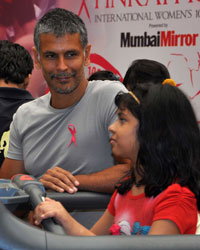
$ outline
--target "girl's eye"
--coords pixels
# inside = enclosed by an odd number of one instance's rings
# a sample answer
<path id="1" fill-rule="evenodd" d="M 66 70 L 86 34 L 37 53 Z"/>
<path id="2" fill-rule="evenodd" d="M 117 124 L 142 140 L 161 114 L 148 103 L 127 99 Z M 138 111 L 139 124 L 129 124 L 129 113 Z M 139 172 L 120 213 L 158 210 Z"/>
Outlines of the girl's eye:
<path id="1" fill-rule="evenodd" d="M 126 121 L 127 120 L 121 117 L 118 118 L 121 124 L 125 123 Z"/>

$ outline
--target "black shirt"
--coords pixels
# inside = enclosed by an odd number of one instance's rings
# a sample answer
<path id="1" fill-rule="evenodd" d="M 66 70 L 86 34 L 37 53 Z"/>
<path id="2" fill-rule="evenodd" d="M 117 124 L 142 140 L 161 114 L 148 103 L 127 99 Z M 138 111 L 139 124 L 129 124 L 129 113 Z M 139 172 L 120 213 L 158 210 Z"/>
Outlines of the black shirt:
<path id="1" fill-rule="evenodd" d="M 17 88 L 4 87 L 0 87 L 0 168 L 4 159 L 4 152 L 6 145 L 7 147 L 7 142 L 4 140 L 2 140 L 3 133 L 9 130 L 10 124 L 12 122 L 13 114 L 15 113 L 19 106 L 29 101 L 33 100 L 33 98 L 31 94 L 26 90 Z"/>

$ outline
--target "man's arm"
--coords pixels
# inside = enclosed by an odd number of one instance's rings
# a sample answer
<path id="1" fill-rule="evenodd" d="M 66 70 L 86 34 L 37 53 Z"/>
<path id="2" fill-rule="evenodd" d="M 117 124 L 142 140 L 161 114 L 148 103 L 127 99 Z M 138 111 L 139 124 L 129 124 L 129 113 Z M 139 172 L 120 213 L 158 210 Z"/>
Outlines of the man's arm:
<path id="1" fill-rule="evenodd" d="M 105 170 L 87 175 L 79 175 L 75 176 L 79 182 L 80 184 L 78 188 L 81 190 L 87 191 L 102 192 L 109 193 L 113 193 L 116 184 L 118 183 L 126 176 L 130 173 L 130 165 L 128 164 L 119 164 L 114 166 L 113 166 L 106 169 Z"/>
<path id="2" fill-rule="evenodd" d="M 3 163 L 1 168 L 0 169 L 0 178 L 6 179 L 10 179 L 13 175 L 18 174 L 23 174 L 25 173 L 24 162 L 19 160 L 15 160 L 7 158 L 6 157 Z"/>
<path id="3" fill-rule="evenodd" d="M 71 193 L 75 193 L 78 189 L 88 191 L 101 192 L 112 193 L 114 190 L 116 184 L 123 178 L 129 174 L 130 170 L 130 164 L 119 164 L 114 166 L 113 166 L 102 171 L 86 175 L 80 175 L 74 176 L 67 171 L 61 168 L 57 167 L 50 169 L 42 176 L 40 180 L 46 188 L 54 190 L 59 192 L 63 192 L 65 191 Z"/>

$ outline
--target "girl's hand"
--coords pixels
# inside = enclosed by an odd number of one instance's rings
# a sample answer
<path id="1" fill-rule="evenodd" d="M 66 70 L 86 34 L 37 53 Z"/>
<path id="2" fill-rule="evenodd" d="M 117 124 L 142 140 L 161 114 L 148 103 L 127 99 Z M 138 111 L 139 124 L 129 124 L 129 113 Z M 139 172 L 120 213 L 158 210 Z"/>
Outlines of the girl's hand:
<path id="1" fill-rule="evenodd" d="M 63 217 L 67 214 L 67 212 L 60 202 L 58 202 L 47 197 L 46 196 L 45 201 L 42 202 L 35 208 L 33 216 L 35 226 L 40 224 L 42 220 L 53 217 L 62 224 Z"/>

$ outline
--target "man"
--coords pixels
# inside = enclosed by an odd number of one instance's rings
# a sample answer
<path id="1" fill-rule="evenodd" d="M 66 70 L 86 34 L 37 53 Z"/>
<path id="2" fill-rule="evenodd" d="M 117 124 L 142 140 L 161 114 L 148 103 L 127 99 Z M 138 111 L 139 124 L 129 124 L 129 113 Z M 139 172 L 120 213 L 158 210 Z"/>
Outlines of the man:
<path id="1" fill-rule="evenodd" d="M 33 100 L 33 98 L 29 92 L 25 89 L 28 85 L 33 68 L 33 62 L 32 58 L 27 50 L 23 47 L 18 44 L 13 43 L 6 40 L 1 40 L 0 43 L 0 166 L 1 166 L 7 153 L 9 141 L 9 130 L 10 124 L 12 120 L 13 115 L 16 111 L 20 105 L 29 101 Z"/>
<path id="2" fill-rule="evenodd" d="M 94 82 L 88 83 L 84 73 L 84 66 L 88 66 L 89 62 L 91 46 L 88 42 L 87 37 L 87 31 L 83 22 L 78 16 L 71 12 L 64 9 L 57 8 L 49 12 L 40 19 L 35 28 L 34 35 L 34 40 L 35 46 L 33 50 L 35 63 L 37 68 L 42 70 L 45 79 L 49 86 L 50 93 L 20 107 L 15 116 L 11 127 L 10 140 L 10 144 L 7 157 L 0 171 L 0 178 L 9 178 L 18 173 L 27 173 L 39 178 L 45 187 L 60 192 L 66 191 L 70 193 L 75 193 L 78 189 L 102 192 L 112 192 L 116 183 L 129 172 L 129 165 L 125 164 L 113 166 L 113 161 L 109 139 L 108 127 L 116 118 L 116 108 L 114 104 L 114 98 L 119 91 L 127 91 L 125 87 L 119 82 L 111 81 L 102 83 Z"/>

